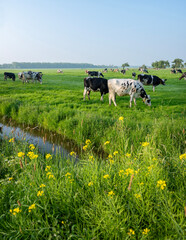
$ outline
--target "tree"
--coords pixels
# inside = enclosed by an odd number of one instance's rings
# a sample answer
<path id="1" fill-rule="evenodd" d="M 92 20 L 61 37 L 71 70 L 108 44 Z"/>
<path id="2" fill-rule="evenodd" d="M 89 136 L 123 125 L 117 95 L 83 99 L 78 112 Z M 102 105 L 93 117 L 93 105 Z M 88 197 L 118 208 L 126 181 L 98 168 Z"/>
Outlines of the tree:
<path id="1" fill-rule="evenodd" d="M 153 62 L 151 65 L 153 66 L 151 67 L 158 68 L 163 68 L 170 67 L 170 65 L 169 61 L 160 60 L 160 61 Z"/>
<path id="2" fill-rule="evenodd" d="M 173 63 L 172 66 L 174 68 L 182 68 L 184 66 L 183 63 L 184 61 L 181 59 L 178 58 L 176 59 L 171 63 Z"/>
<path id="3" fill-rule="evenodd" d="M 123 70 L 126 66 L 127 67 L 131 66 L 127 63 L 129 62 L 122 64 Z"/>

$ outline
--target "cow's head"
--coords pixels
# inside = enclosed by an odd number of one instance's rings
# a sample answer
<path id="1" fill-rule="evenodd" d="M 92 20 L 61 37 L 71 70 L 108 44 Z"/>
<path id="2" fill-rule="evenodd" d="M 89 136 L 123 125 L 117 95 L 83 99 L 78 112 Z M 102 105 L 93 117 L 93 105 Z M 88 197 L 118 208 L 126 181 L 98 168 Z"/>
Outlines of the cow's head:
<path id="1" fill-rule="evenodd" d="M 168 80 L 166 79 L 162 79 L 161 82 L 162 85 L 165 85 L 165 82 Z"/>
<path id="2" fill-rule="evenodd" d="M 39 72 L 36 77 L 37 77 L 37 79 L 40 83 L 41 85 L 42 83 L 42 76 L 43 76 L 42 72 Z"/>
<path id="3" fill-rule="evenodd" d="M 151 100 L 150 95 L 147 95 L 143 100 L 146 105 L 151 106 Z"/>

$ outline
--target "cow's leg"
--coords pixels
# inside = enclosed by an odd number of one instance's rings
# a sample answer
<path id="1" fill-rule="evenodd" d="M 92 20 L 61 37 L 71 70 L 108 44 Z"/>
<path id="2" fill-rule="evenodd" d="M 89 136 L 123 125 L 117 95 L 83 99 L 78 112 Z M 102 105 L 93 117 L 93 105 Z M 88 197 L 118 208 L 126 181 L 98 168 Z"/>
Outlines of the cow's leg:
<path id="1" fill-rule="evenodd" d="M 133 100 L 136 107 L 136 98 L 134 96 Z"/>
<path id="2" fill-rule="evenodd" d="M 87 88 L 85 86 L 83 94 L 83 98 L 85 101 L 85 97 L 87 93 Z"/>
<path id="3" fill-rule="evenodd" d="M 132 106 L 133 94 L 131 94 L 130 97 L 130 109 Z"/>
<path id="4" fill-rule="evenodd" d="M 87 91 L 88 98 L 90 101 L 90 91 Z"/>
<path id="5" fill-rule="evenodd" d="M 109 105 L 111 105 L 111 99 L 116 107 L 117 106 L 116 101 L 116 94 L 112 92 L 113 93 L 109 93 Z"/>
<path id="6" fill-rule="evenodd" d="M 99 100 L 103 101 L 103 92 L 101 92 L 101 99 Z"/>
<path id="7" fill-rule="evenodd" d="M 155 92 L 155 86 L 153 86 L 153 92 Z"/>

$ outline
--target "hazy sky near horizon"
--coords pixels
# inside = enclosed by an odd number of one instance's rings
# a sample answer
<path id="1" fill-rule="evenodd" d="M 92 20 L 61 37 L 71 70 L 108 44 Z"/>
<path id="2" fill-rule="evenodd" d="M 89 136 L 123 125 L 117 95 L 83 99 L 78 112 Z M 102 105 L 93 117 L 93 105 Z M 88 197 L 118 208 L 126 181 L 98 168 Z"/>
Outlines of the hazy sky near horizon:
<path id="1" fill-rule="evenodd" d="M 171 62 L 176 58 L 182 58 L 186 63 L 186 0 L 117 0 L 0 0 L 1 17 L 0 26 L 0 64 L 4 63 L 19 62 L 65 62 L 84 63 L 120 65 L 127 62 L 132 66 L 143 65 L 141 64 L 151 65 L 152 62 L 160 60 L 167 60 Z"/>

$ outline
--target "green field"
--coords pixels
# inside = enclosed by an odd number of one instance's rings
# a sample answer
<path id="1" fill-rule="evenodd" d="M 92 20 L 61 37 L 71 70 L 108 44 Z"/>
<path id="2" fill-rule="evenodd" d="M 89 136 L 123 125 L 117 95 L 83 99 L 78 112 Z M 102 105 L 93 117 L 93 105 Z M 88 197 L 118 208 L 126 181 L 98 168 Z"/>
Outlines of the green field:
<path id="1" fill-rule="evenodd" d="M 83 101 L 83 80 L 87 75 L 84 70 L 64 70 L 64 74 L 59 74 L 54 70 L 43 70 L 43 84 L 24 84 L 17 78 L 15 82 L 2 80 L 4 71 L 0 70 L 0 115 L 30 126 L 38 126 L 63 135 L 75 141 L 82 149 L 82 155 L 79 164 L 75 165 L 68 160 L 64 161 L 57 156 L 48 161 L 34 150 L 38 157 L 33 159 L 26 155 L 30 151 L 27 143 L 17 142 L 9 142 L 9 139 L 5 139 L 0 142 L 1 153 L 0 160 L 1 173 L 0 214 L 0 238 L 5 239 L 168 239 L 184 239 L 185 177 L 185 134 L 186 80 L 179 81 L 180 74 L 170 74 L 170 70 L 149 70 L 149 74 L 153 74 L 168 79 L 165 86 L 159 85 L 154 93 L 151 86 L 145 86 L 145 90 L 151 97 L 151 107 L 146 106 L 141 99 L 137 99 L 137 106 L 129 107 L 129 96 L 121 97 L 116 97 L 117 107 L 108 104 L 108 95 L 104 95 L 104 102 L 100 101 L 100 93 L 90 93 L 90 100 Z M 117 78 L 123 78 L 122 73 L 114 73 L 110 72 L 104 74 L 106 79 Z M 53 178 L 49 179 L 45 169 L 47 165 L 51 166 Z M 106 155 L 102 160 L 94 153 L 98 151 L 104 151 Z M 41 184 L 45 184 L 42 197 L 37 196 Z M 128 70 L 124 78 L 131 78 L 132 70 Z M 36 205 L 35 209 L 28 213 L 28 206 Z M 25 157 L 17 157 L 18 152 L 25 152 Z M 9 211 L 17 208 L 21 211 L 11 213 Z M 10 72 L 18 73 L 18 70 L 6 70 Z M 88 139 L 92 143 L 85 143 Z M 23 166 L 19 164 L 21 158 Z"/>

